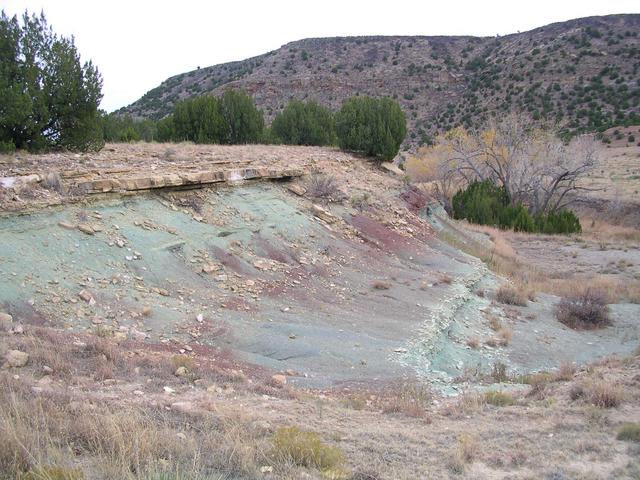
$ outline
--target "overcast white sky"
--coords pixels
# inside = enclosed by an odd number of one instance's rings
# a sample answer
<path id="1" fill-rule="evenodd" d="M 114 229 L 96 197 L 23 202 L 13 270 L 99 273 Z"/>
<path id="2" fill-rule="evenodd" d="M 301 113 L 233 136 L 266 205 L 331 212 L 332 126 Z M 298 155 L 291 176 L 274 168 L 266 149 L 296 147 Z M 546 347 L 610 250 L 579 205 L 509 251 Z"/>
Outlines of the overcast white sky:
<path id="1" fill-rule="evenodd" d="M 102 109 L 110 111 L 129 104 L 170 76 L 204 66 L 251 57 L 277 48 L 286 43 L 308 37 L 367 35 L 501 35 L 529 30 L 549 23 L 587 16 L 620 13 L 640 13 L 639 0 L 584 0 L 576 1 L 548 0 L 526 1 L 471 0 L 417 1 L 397 0 L 377 1 L 321 0 L 317 1 L 291 0 L 231 0 L 220 1 L 173 0 L 0 0 L 0 7 L 10 14 L 44 11 L 49 23 L 58 34 L 75 35 L 77 46 L 84 60 L 91 58 L 104 76 Z"/>

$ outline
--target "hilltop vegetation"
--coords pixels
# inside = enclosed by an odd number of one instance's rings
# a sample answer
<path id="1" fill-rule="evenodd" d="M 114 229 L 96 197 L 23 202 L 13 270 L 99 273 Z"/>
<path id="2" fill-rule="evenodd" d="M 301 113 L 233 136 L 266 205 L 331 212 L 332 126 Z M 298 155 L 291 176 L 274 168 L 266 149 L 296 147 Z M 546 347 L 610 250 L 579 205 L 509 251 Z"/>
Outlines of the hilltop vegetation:
<path id="1" fill-rule="evenodd" d="M 266 54 L 245 60 L 203 68 L 171 77 L 137 101 L 118 112 L 140 118 L 163 118 L 179 100 L 205 93 L 222 94 L 228 87 L 243 88 L 253 96 L 258 107 L 264 110 L 268 123 L 292 99 L 311 100 L 336 111 L 348 97 L 355 95 L 388 96 L 396 99 L 407 114 L 408 132 L 407 143 L 414 145 L 429 143 L 434 135 L 458 126 L 477 129 L 495 112 L 525 111 L 535 120 L 561 124 L 565 136 L 585 131 L 603 131 L 614 125 L 627 125 L 639 122 L 640 86 L 637 79 L 640 66 L 640 15 L 614 15 L 573 20 L 503 37 L 365 37 L 310 39 L 294 42 Z"/>

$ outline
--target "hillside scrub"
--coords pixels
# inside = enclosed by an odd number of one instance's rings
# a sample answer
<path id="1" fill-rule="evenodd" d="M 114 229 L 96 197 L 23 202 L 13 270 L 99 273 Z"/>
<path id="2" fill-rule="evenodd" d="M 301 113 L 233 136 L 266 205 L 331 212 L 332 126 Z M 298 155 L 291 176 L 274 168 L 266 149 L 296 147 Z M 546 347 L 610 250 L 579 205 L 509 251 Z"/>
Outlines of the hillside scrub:
<path id="1" fill-rule="evenodd" d="M 346 100 L 336 115 L 336 127 L 339 146 L 345 150 L 360 152 L 368 156 L 381 160 L 391 160 L 396 156 L 407 132 L 405 115 L 398 103 L 390 98 L 377 98 L 355 96 Z"/>
<path id="2" fill-rule="evenodd" d="M 90 60 L 82 64 L 73 38 L 59 36 L 53 32 L 44 15 L 36 16 L 25 12 L 21 19 L 16 16 L 10 18 L 2 11 L 0 21 L 0 151 L 8 152 L 18 149 L 37 151 L 58 148 L 81 151 L 99 150 L 104 144 L 98 106 L 102 98 L 102 77 Z"/>

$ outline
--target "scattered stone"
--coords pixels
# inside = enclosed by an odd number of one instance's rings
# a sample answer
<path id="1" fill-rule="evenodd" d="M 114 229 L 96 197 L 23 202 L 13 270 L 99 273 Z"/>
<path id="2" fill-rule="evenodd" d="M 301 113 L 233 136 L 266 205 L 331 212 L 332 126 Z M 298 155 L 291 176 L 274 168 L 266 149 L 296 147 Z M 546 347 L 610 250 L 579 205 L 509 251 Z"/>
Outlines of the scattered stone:
<path id="1" fill-rule="evenodd" d="M 202 266 L 202 272 L 209 274 L 220 270 L 220 266 L 216 264 L 206 264 Z"/>
<path id="2" fill-rule="evenodd" d="M 276 374 L 271 377 L 271 379 L 275 385 L 279 385 L 277 386 L 282 386 L 286 385 L 287 381 L 287 379 L 285 375 L 280 374 Z"/>
<path id="3" fill-rule="evenodd" d="M 95 300 L 92 294 L 88 291 L 84 289 L 79 292 L 78 296 L 83 300 L 91 305 L 95 305 Z"/>
<path id="4" fill-rule="evenodd" d="M 396 165 L 392 163 L 388 162 L 384 162 L 379 166 L 385 170 L 389 172 L 399 176 L 402 176 L 406 173 L 402 170 Z"/>
<path id="5" fill-rule="evenodd" d="M 185 434 L 181 432 L 180 432 L 176 434 L 177 438 L 178 438 L 182 440 L 186 440 L 186 438 L 187 438 Z"/>
<path id="6" fill-rule="evenodd" d="M 63 228 L 67 229 L 72 230 L 76 228 L 76 225 L 69 222 L 63 220 L 63 221 L 58 222 L 58 225 Z"/>
<path id="7" fill-rule="evenodd" d="M 313 203 L 311 210 L 313 215 L 326 223 L 331 224 L 336 222 L 337 218 L 331 213 L 327 210 L 321 206 Z"/>
<path id="8" fill-rule="evenodd" d="M 94 229 L 91 225 L 87 224 L 79 224 L 77 227 L 80 231 L 88 235 L 93 235 L 95 234 L 95 230 Z"/>
<path id="9" fill-rule="evenodd" d="M 306 191 L 306 189 L 300 185 L 296 184 L 289 184 L 287 187 L 288 190 L 295 194 L 299 196 L 301 196 L 305 195 Z"/>
<path id="10" fill-rule="evenodd" d="M 149 317 L 152 313 L 152 309 L 151 307 L 147 305 L 148 306 L 144 306 L 141 313 L 143 317 Z"/>
<path id="11" fill-rule="evenodd" d="M 14 335 L 19 335 L 24 333 L 24 328 L 21 324 L 17 324 L 12 328 L 11 333 L 16 334 Z"/>
<path id="12" fill-rule="evenodd" d="M 174 373 L 175 376 L 180 377 L 185 377 L 189 373 L 186 367 L 183 366 L 179 366 Z"/>
<path id="13" fill-rule="evenodd" d="M 29 359 L 28 353 L 17 350 L 9 350 L 5 356 L 8 366 L 14 368 L 19 368 L 24 367 L 27 363 Z"/>
<path id="14" fill-rule="evenodd" d="M 0 331 L 9 331 L 11 328 L 13 320 L 13 318 L 10 314 L 0 312 Z"/>
<path id="15" fill-rule="evenodd" d="M 273 473 L 273 467 L 271 466 L 261 466 L 260 468 L 260 472 L 263 474 L 269 473 Z"/>

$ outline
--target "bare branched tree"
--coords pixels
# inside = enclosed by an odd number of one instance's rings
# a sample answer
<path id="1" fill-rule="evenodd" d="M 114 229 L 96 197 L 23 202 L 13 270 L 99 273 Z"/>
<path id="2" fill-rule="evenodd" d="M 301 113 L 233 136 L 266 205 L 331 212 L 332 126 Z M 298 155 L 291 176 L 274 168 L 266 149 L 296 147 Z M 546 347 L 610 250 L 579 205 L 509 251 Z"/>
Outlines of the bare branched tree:
<path id="1" fill-rule="evenodd" d="M 579 182 L 597 165 L 599 157 L 599 143 L 589 137 L 578 137 L 568 144 L 563 143 L 552 131 L 536 128 L 522 116 L 511 114 L 500 120 L 492 120 L 485 131 L 471 133 L 461 128 L 457 128 L 440 137 L 435 146 L 427 150 L 424 155 L 433 166 L 431 170 L 436 184 L 445 192 L 450 193 L 452 188 L 459 188 L 475 181 L 489 180 L 504 187 L 512 202 L 525 204 L 532 213 L 543 212 L 554 212 L 567 206 L 576 199 L 576 194 L 582 190 L 589 190 Z"/>

